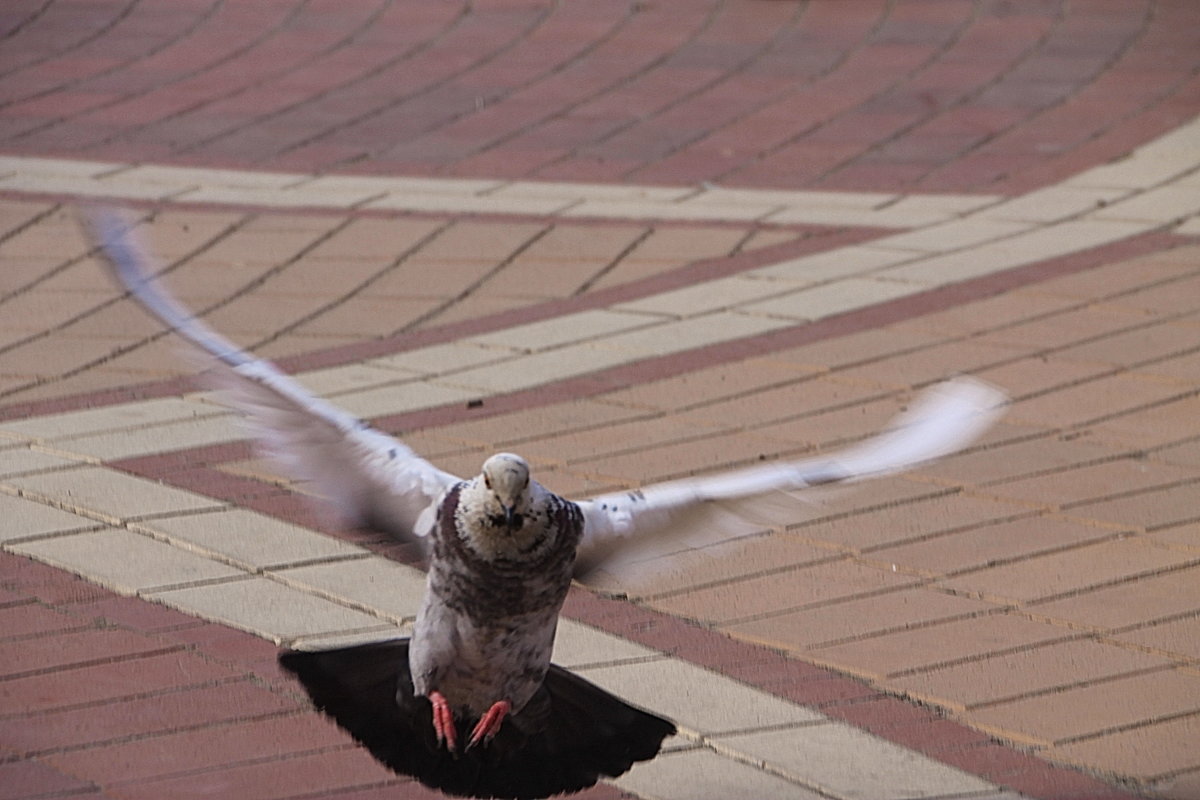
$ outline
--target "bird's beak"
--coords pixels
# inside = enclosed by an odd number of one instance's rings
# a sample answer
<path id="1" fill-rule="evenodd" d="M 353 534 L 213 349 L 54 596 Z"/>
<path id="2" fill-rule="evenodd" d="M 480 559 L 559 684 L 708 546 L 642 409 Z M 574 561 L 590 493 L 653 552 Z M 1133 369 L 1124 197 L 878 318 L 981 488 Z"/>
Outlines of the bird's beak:
<path id="1" fill-rule="evenodd" d="M 506 528 L 510 531 L 515 531 L 521 527 L 523 520 L 519 514 L 517 514 L 513 506 L 503 505 L 502 507 L 504 512 Z"/>

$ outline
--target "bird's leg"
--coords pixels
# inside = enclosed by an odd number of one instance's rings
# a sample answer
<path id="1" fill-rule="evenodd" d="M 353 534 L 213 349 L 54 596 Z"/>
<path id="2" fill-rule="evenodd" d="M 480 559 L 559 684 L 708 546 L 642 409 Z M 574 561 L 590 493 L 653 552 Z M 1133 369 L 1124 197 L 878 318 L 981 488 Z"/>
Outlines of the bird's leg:
<path id="1" fill-rule="evenodd" d="M 433 725 L 439 746 L 444 744 L 451 753 L 456 752 L 457 748 L 455 723 L 451 709 L 444 695 L 435 690 L 428 693 L 428 698 L 432 705 Z"/>
<path id="2" fill-rule="evenodd" d="M 502 700 L 493 704 L 478 722 L 474 728 L 468 746 L 468 750 L 481 742 L 488 742 L 497 734 L 504 720 L 511 710 L 511 703 L 507 700 Z"/>

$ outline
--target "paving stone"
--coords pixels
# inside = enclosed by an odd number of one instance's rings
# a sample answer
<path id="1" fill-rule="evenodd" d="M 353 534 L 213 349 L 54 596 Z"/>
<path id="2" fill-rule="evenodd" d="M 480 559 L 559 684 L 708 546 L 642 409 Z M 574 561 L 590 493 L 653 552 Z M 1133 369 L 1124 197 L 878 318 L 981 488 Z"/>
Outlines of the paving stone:
<path id="1" fill-rule="evenodd" d="M 1032 613 L 1053 619 L 1080 623 L 1102 629 L 1119 628 L 1178 614 L 1200 610 L 1200 602 L 1188 590 L 1200 574 L 1200 568 L 1190 567 L 1093 590 L 1049 602 L 1031 604 L 1028 609 Z"/>
<path id="2" fill-rule="evenodd" d="M 1028 648 L 1012 654 L 997 656 L 893 679 L 892 683 L 914 697 L 925 698 L 960 709 L 1001 702 L 1035 693 L 1051 691 L 1144 670 L 1165 667 L 1170 662 L 1162 657 L 1132 651 L 1090 640 L 1077 640 Z"/>
<path id="3" fill-rule="evenodd" d="M 737 623 L 724 628 L 729 633 L 771 646 L 799 650 L 831 644 L 892 630 L 902 630 L 920 624 L 968 617 L 996 608 L 991 604 L 916 588 L 860 599 L 852 599 L 826 606 L 798 611 L 750 622 Z"/>
<path id="4" fill-rule="evenodd" d="M 13 479 L 7 483 L 26 495 L 47 501 L 68 510 L 86 513 L 107 520 L 116 521 L 140 518 L 152 515 L 223 508 L 224 503 L 99 466 L 87 466 Z"/>
<path id="5" fill-rule="evenodd" d="M 930 669 L 940 664 L 973 658 L 1071 637 L 1077 634 L 1065 628 L 1031 621 L 1015 615 L 1002 613 L 985 615 L 864 638 L 836 646 L 814 648 L 807 651 L 808 657 L 845 669 L 883 679 L 890 675 Z"/>
<path id="6" fill-rule="evenodd" d="M 79 668 L 62 672 L 53 672 L 9 679 L 0 684 L 0 698 L 9 714 L 32 714 L 115 700 L 133 694 L 149 694 L 165 690 L 199 686 L 236 677 L 235 671 L 194 654 L 183 652 L 171 652 Z"/>
<path id="7" fill-rule="evenodd" d="M 672 614 L 723 624 L 735 620 L 842 599 L 851 598 L 914 584 L 918 581 L 911 576 L 843 560 L 806 566 L 784 572 L 773 570 L 771 574 L 700 589 L 653 601 L 654 607 Z"/>
<path id="8" fill-rule="evenodd" d="M 1141 646 L 1174 657 L 1184 657 L 1200 662 L 1200 617 L 1193 616 L 1187 618 L 1164 622 L 1115 635 L 1115 641 Z"/>
<path id="9" fill-rule="evenodd" d="M 658 652 L 589 626 L 566 618 L 559 620 L 552 658 L 553 662 L 569 668 L 613 662 L 658 657 Z"/>
<path id="10" fill-rule="evenodd" d="M 1200 675 L 1179 670 L 1164 670 L 1114 680 L 980 709 L 971 714 L 972 723 L 1005 737 L 1045 745 L 1145 723 L 1164 718 L 1200 711 Z"/>
<path id="11" fill-rule="evenodd" d="M 1120 459 L 1098 464 L 1088 465 L 1031 478 L 993 485 L 990 490 L 1003 496 L 1060 507 L 1069 507 L 1084 501 L 1153 488 L 1161 485 L 1182 482 L 1194 476 L 1194 471 L 1139 459 Z"/>
<path id="12" fill-rule="evenodd" d="M 52 439 L 98 432 L 124 429 L 175 420 L 191 419 L 197 416 L 215 413 L 213 408 L 173 397 L 142 402 L 123 404 L 39 417 L 22 421 L 8 421 L 3 423 L 3 429 L 16 434 L 43 439 Z"/>
<path id="13" fill-rule="evenodd" d="M 771 299 L 740 306 L 740 310 L 748 314 L 763 315 L 798 320 L 817 320 L 862 307 L 914 294 L 914 287 L 898 282 L 849 277 L 823 286 L 803 290 Z"/>
<path id="14" fill-rule="evenodd" d="M 286 756 L 294 753 L 342 744 L 342 734 L 328 721 L 312 713 L 259 720 L 240 721 L 192 731 L 173 732 L 136 740 L 46 756 L 45 761 L 70 774 L 86 775 L 95 782 L 109 786 L 141 782 L 158 777 L 214 768 L 225 768 L 245 759 L 246 753 L 254 753 L 256 759 Z"/>
<path id="15" fill-rule="evenodd" d="M 280 643 L 295 637 L 378 627 L 380 618 L 286 586 L 265 578 L 253 577 L 246 579 L 195 587 L 145 593 L 148 598 L 193 615 L 215 620 Z"/>
<path id="16" fill-rule="evenodd" d="M 40 751 L 71 749 L 100 742 L 135 738 L 190 727 L 198 727 L 233 719 L 294 711 L 302 707 L 299 701 L 272 692 L 247 680 L 236 680 L 219 684 L 131 699 L 114 700 L 102 704 L 50 711 L 39 714 L 34 725 L 28 718 L 0 722 L 5 740 L 16 753 L 35 753 Z M 136 675 L 130 675 L 131 681 L 136 681 Z"/>
<path id="17" fill-rule="evenodd" d="M 345 394 L 338 394 L 331 398 L 339 408 L 364 419 L 395 414 L 454 403 L 464 403 L 477 398 L 479 392 L 440 382 L 418 380 L 403 383 L 353 391 Z"/>
<path id="18" fill-rule="evenodd" d="M 1031 557 L 1010 564 L 942 580 L 939 584 L 952 590 L 1021 603 L 1077 592 L 1092 587 L 1128 579 L 1138 575 L 1149 575 L 1186 564 L 1195 560 L 1192 554 L 1170 551 L 1151 546 L 1135 538 L 1089 544 L 1058 553 Z"/>
<path id="19" fill-rule="evenodd" d="M 470 341 L 485 347 L 501 347 L 534 352 L 596 338 L 616 332 L 642 327 L 655 321 L 639 315 L 607 310 L 595 310 L 525 325 L 521 325 L 496 332 L 474 337 Z"/>
<path id="20" fill-rule="evenodd" d="M 103 461 L 114 461 L 163 451 L 165 442 L 170 449 L 200 447 L 244 438 L 245 430 L 234 416 L 229 414 L 217 414 L 199 419 L 191 419 L 176 423 L 167 423 L 146 428 L 57 439 L 53 445 L 68 452 Z"/>
<path id="21" fill-rule="evenodd" d="M 267 516 L 243 509 L 231 509 L 214 512 L 161 518 L 131 525 L 129 529 L 165 539 L 180 547 L 207 555 L 212 554 L 243 569 L 255 571 L 308 561 L 363 554 L 367 552 L 335 538 L 292 525 Z"/>
<path id="22" fill-rule="evenodd" d="M 1087 525 L 1078 521 L 1040 515 L 1023 517 L 1016 520 L 983 525 L 943 535 L 935 535 L 908 543 L 871 550 L 866 557 L 873 561 L 936 577 L 945 574 L 978 570 L 1002 563 L 1021 560 L 1044 553 L 1119 536 L 1122 530 L 1098 525 Z"/>
<path id="23" fill-rule="evenodd" d="M 0 450 L 0 478 L 52 470 L 57 468 L 75 465 L 79 463 L 79 459 L 69 457 L 58 451 L 53 452 L 18 446 Z"/>
<path id="24" fill-rule="evenodd" d="M 1047 757 L 1075 764 L 1090 765 L 1104 764 L 1106 768 L 1142 779 L 1155 779 L 1194 766 L 1195 754 L 1192 746 L 1200 729 L 1200 713 L 1181 718 L 1145 727 L 1113 733 L 1091 739 L 1050 748 L 1044 751 Z"/>
<path id="25" fill-rule="evenodd" d="M 906 748 L 887 743 L 850 725 L 833 723 L 773 731 L 744 734 L 715 738 L 716 745 L 778 765 L 791 774 L 803 775 L 806 782 L 840 798 L 925 798 L 989 790 L 992 784 L 958 769 L 941 764 Z"/>
<path id="26" fill-rule="evenodd" d="M 707 748 L 699 748 L 663 755 L 653 761 L 636 764 L 631 771 L 617 780 L 617 785 L 640 796 L 656 797 L 665 800 L 716 800 L 747 793 L 755 796 L 804 800 L 814 800 L 823 796 L 816 791 L 759 770 L 750 765 L 724 757 Z"/>
<path id="27" fill-rule="evenodd" d="M 711 671 L 682 662 L 661 659 L 628 665 L 604 666 L 585 669 L 579 673 L 589 680 L 633 703 L 649 708 L 667 716 L 686 728 L 707 734 L 791 723 L 825 721 L 825 716 L 804 707 L 784 702 Z"/>
<path id="28" fill-rule="evenodd" d="M 392 774 L 360 748 L 350 748 L 278 758 L 259 763 L 227 765 L 220 769 L 110 788 L 107 793 L 122 800 L 149 800 L 166 797 L 208 796 L 257 797 L 263 800 L 275 800 L 315 791 L 327 791 L 345 787 L 357 787 L 392 780 Z"/>
<path id="29" fill-rule="evenodd" d="M 169 645 L 146 636 L 127 631 L 89 629 L 33 638 L 24 638 L 0 642 L 0 673 L 4 678 L 72 668 L 87 664 L 139 656 L 174 649 Z"/>
<path id="30" fill-rule="evenodd" d="M 319 595 L 331 597 L 348 604 L 371 609 L 375 613 L 403 620 L 415 619 L 426 584 L 425 575 L 412 567 L 378 558 L 364 558 L 270 570 L 271 576 L 288 584 Z"/>
<path id="31" fill-rule="evenodd" d="M 76 534 L 9 545 L 12 551 L 88 576 L 92 580 L 123 594 L 135 594 L 154 590 L 159 587 L 237 576 L 245 573 L 238 569 L 125 530 L 106 529 L 95 532 Z"/>
<path id="32" fill-rule="evenodd" d="M 1 542 L 11 542 L 53 534 L 74 531 L 94 529 L 101 526 L 96 520 L 83 517 L 49 506 L 19 497 L 4 494 L 0 494 L 0 514 L 5 518 L 5 524 L 0 536 Z"/>

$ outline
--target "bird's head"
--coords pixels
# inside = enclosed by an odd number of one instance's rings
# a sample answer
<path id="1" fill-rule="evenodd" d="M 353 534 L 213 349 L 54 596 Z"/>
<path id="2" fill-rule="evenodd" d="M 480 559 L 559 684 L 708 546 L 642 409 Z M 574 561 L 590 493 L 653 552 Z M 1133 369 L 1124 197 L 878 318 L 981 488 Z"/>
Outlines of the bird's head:
<path id="1" fill-rule="evenodd" d="M 482 477 L 484 484 L 498 505 L 502 516 L 497 522 L 512 532 L 520 529 L 524 521 L 522 512 L 527 504 L 530 482 L 530 472 L 528 463 L 519 456 L 509 453 L 499 453 L 488 458 L 484 463 L 482 469 Z"/>

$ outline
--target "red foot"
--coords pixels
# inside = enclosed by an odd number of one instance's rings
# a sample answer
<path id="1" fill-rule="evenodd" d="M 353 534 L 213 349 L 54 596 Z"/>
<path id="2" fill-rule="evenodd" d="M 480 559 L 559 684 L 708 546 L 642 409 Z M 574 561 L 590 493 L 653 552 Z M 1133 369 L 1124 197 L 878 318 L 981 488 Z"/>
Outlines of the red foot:
<path id="1" fill-rule="evenodd" d="M 505 699 L 493 704 L 476 725 L 473 731 L 468 745 L 468 749 L 475 746 L 481 742 L 488 742 L 497 734 L 504 720 L 512 708 L 511 703 Z"/>
<path id="2" fill-rule="evenodd" d="M 455 722 L 449 705 L 445 697 L 439 691 L 433 691 L 428 694 L 433 710 L 433 725 L 439 746 L 444 744 L 451 753 L 456 752 L 457 748 Z"/>

